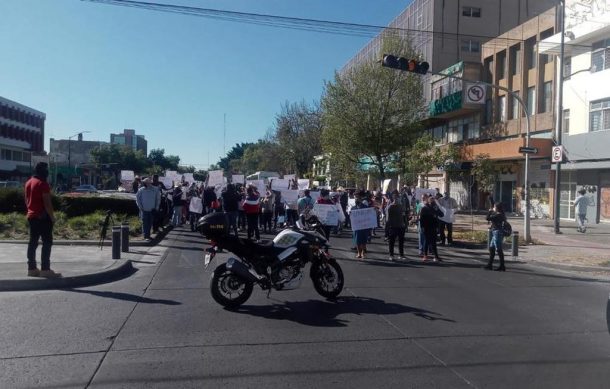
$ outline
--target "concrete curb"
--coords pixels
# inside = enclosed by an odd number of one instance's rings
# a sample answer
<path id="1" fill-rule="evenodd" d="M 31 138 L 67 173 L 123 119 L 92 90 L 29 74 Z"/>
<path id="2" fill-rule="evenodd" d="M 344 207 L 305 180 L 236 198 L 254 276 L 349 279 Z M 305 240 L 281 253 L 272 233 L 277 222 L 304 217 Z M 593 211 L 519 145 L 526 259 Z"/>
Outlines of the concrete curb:
<path id="1" fill-rule="evenodd" d="M 125 277 L 133 273 L 135 270 L 130 260 L 118 260 L 110 266 L 100 271 L 74 276 L 50 279 L 32 277 L 20 279 L 0 280 L 0 291 L 24 291 L 35 290 L 60 289 L 89 286 L 106 283 Z"/>

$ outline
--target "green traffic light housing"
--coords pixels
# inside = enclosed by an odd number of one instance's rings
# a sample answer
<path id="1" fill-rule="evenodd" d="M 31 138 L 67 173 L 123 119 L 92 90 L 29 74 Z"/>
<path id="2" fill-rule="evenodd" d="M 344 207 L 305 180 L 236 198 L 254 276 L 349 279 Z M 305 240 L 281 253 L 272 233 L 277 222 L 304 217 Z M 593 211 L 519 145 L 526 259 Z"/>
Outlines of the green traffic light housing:
<path id="1" fill-rule="evenodd" d="M 382 66 L 400 70 L 405 71 L 411 72 L 419 74 L 426 74 L 429 69 L 429 63 L 406 58 L 402 57 L 397 57 L 393 55 L 389 54 L 384 54 L 382 61 Z"/>

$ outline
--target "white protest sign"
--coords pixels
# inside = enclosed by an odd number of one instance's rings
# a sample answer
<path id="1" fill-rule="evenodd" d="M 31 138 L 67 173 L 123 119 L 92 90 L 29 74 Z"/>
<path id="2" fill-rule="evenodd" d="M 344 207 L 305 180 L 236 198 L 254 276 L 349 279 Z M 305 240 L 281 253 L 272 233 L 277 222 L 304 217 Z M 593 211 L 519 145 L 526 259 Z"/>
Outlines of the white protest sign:
<path id="1" fill-rule="evenodd" d="M 193 213 L 202 214 L 203 212 L 203 208 L 202 199 L 198 197 L 192 197 L 190 203 L 189 207 L 189 211 Z"/>
<path id="2" fill-rule="evenodd" d="M 134 171 L 128 170 L 121 170 L 121 181 L 129 181 L 133 182 L 135 180 L 135 176 Z"/>
<path id="3" fill-rule="evenodd" d="M 246 185 L 250 186 L 251 185 L 257 188 L 259 192 L 264 191 L 266 188 L 264 180 L 247 180 L 246 183 Z"/>
<path id="4" fill-rule="evenodd" d="M 283 176 L 283 179 L 288 180 L 294 180 L 296 176 L 295 174 L 288 174 Z"/>
<path id="5" fill-rule="evenodd" d="M 159 181 L 162 182 L 167 189 L 171 188 L 173 185 L 173 181 L 171 177 L 159 177 Z"/>
<path id="6" fill-rule="evenodd" d="M 352 209 L 350 213 L 350 220 L 352 231 L 356 231 L 361 230 L 375 228 L 377 227 L 377 218 L 376 209 L 372 208 Z"/>
<path id="7" fill-rule="evenodd" d="M 166 170 L 165 175 L 167 177 L 173 177 L 178 175 L 178 171 Z"/>
<path id="8" fill-rule="evenodd" d="M 278 178 L 271 180 L 271 186 L 273 190 L 285 190 L 289 189 L 290 185 L 290 181 L 285 179 L 276 179 Z"/>
<path id="9" fill-rule="evenodd" d="M 184 173 L 183 175 L 185 182 L 188 182 L 190 184 L 194 182 L 195 180 L 193 174 L 194 173 Z"/>
<path id="10" fill-rule="evenodd" d="M 435 196 L 437 192 L 435 189 L 430 189 L 416 188 L 415 191 L 415 199 L 417 200 L 421 200 L 423 194 L 427 194 L 430 195 Z"/>
<path id="11" fill-rule="evenodd" d="M 283 199 L 286 204 L 296 204 L 298 200 L 298 195 L 299 191 L 297 190 L 281 190 L 281 195 Z"/>
<path id="12" fill-rule="evenodd" d="M 308 189 L 309 187 L 309 179 L 298 179 L 297 184 L 298 182 L 298 189 L 301 190 Z"/>
<path id="13" fill-rule="evenodd" d="M 232 175 L 232 183 L 235 184 L 243 184 L 245 179 L 245 176 L 243 175 Z"/>
<path id="14" fill-rule="evenodd" d="M 348 201 L 348 203 L 346 211 L 349 213 L 352 207 L 354 207 L 356 204 L 356 199 L 354 198 L 349 198 Z"/>
<path id="15" fill-rule="evenodd" d="M 221 170 L 215 170 L 213 171 L 209 171 L 208 174 L 207 186 L 210 187 L 222 186 L 224 183 L 223 171 Z"/>
<path id="16" fill-rule="evenodd" d="M 339 219 L 339 214 L 337 209 L 334 204 L 314 204 L 313 212 L 318 218 L 322 224 L 330 226 L 337 226 Z"/>

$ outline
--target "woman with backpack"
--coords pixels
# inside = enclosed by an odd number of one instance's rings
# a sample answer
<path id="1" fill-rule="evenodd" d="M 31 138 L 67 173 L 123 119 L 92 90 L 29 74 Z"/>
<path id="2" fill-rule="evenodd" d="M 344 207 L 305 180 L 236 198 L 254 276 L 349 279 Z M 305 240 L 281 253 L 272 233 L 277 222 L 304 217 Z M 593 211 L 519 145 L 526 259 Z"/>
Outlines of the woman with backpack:
<path id="1" fill-rule="evenodd" d="M 503 249 L 504 225 L 506 222 L 506 217 L 503 208 L 502 203 L 495 203 L 494 208 L 490 209 L 486 218 L 491 224 L 490 228 L 491 232 L 491 238 L 489 246 L 489 263 L 483 268 L 487 270 L 505 271 L 504 256 Z M 492 267 L 495 255 L 497 251 L 500 260 L 500 264 L 498 268 L 494 269 Z"/>

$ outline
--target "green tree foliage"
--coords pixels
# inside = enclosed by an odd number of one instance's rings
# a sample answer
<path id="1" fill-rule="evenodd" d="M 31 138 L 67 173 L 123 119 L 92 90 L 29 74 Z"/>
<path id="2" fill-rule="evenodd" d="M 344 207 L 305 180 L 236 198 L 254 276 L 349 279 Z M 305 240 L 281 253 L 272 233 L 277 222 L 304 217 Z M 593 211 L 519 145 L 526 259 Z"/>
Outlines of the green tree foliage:
<path id="1" fill-rule="evenodd" d="M 92 161 L 97 165 L 111 165 L 113 170 L 117 171 L 124 170 L 132 170 L 138 172 L 142 172 L 149 166 L 149 162 L 143 152 L 139 150 L 135 151 L 130 147 L 122 145 L 110 144 L 112 145 L 103 145 L 96 148 L 91 151 Z"/>
<path id="2" fill-rule="evenodd" d="M 268 140 L 259 140 L 259 141 L 246 149 L 240 163 L 239 170 L 247 174 L 251 174 L 257 171 L 275 171 L 281 173 L 287 173 L 285 168 L 283 167 L 280 147 L 275 143 Z"/>
<path id="3" fill-rule="evenodd" d="M 370 165 L 377 171 L 381 179 L 385 178 L 388 165 L 396 157 L 396 153 L 410 145 L 419 129 L 418 123 L 424 110 L 423 90 L 421 76 L 410 73 L 382 67 L 378 62 L 371 61 L 340 73 L 336 73 L 334 80 L 325 84 L 325 91 L 322 102 L 324 130 L 322 138 L 323 150 L 332 155 L 333 162 L 344 161 L 354 164 Z M 382 50 L 376 57 L 381 59 L 383 52 L 410 58 L 418 57 L 407 39 L 390 36 L 383 38 Z"/>
<path id="4" fill-rule="evenodd" d="M 242 158 L 246 149 L 254 143 L 237 143 L 227 154 L 227 155 L 219 160 L 218 165 L 222 170 L 228 171 L 240 171 L 235 167 L 239 167 L 239 162 Z"/>
<path id="5" fill-rule="evenodd" d="M 152 149 L 149 153 L 148 159 L 152 165 L 161 167 L 161 171 L 170 170 L 177 170 L 179 165 L 180 160 L 179 156 L 171 155 L 165 155 L 165 149 Z"/>
<path id="6" fill-rule="evenodd" d="M 407 175 L 409 181 L 415 181 L 416 177 L 420 174 L 424 176 L 424 180 L 428 185 L 428 174 L 435 169 L 444 170 L 449 176 L 456 175 L 458 171 L 457 163 L 461 160 L 459 148 L 452 144 L 446 145 L 441 147 L 437 146 L 434 138 L 429 134 L 423 134 L 415 140 L 410 149 L 406 149 L 401 152 L 401 157 L 396 161 L 399 169 Z"/>
<path id="7" fill-rule="evenodd" d="M 291 103 L 287 102 L 282 105 L 280 113 L 276 116 L 275 131 L 274 139 L 281 151 L 281 160 L 285 169 L 291 173 L 296 173 L 299 177 L 310 171 L 314 156 L 321 154 L 322 150 L 321 142 L 322 128 L 321 111 L 318 104 L 309 105 L 303 101 L 299 103 Z"/>
<path id="8" fill-rule="evenodd" d="M 480 154 L 476 155 L 473 161 L 471 172 L 474 178 L 474 180 L 477 184 L 480 191 L 490 191 L 492 190 L 496 180 L 496 173 L 495 168 L 493 162 L 489 159 L 490 155 L 488 154 Z"/>

